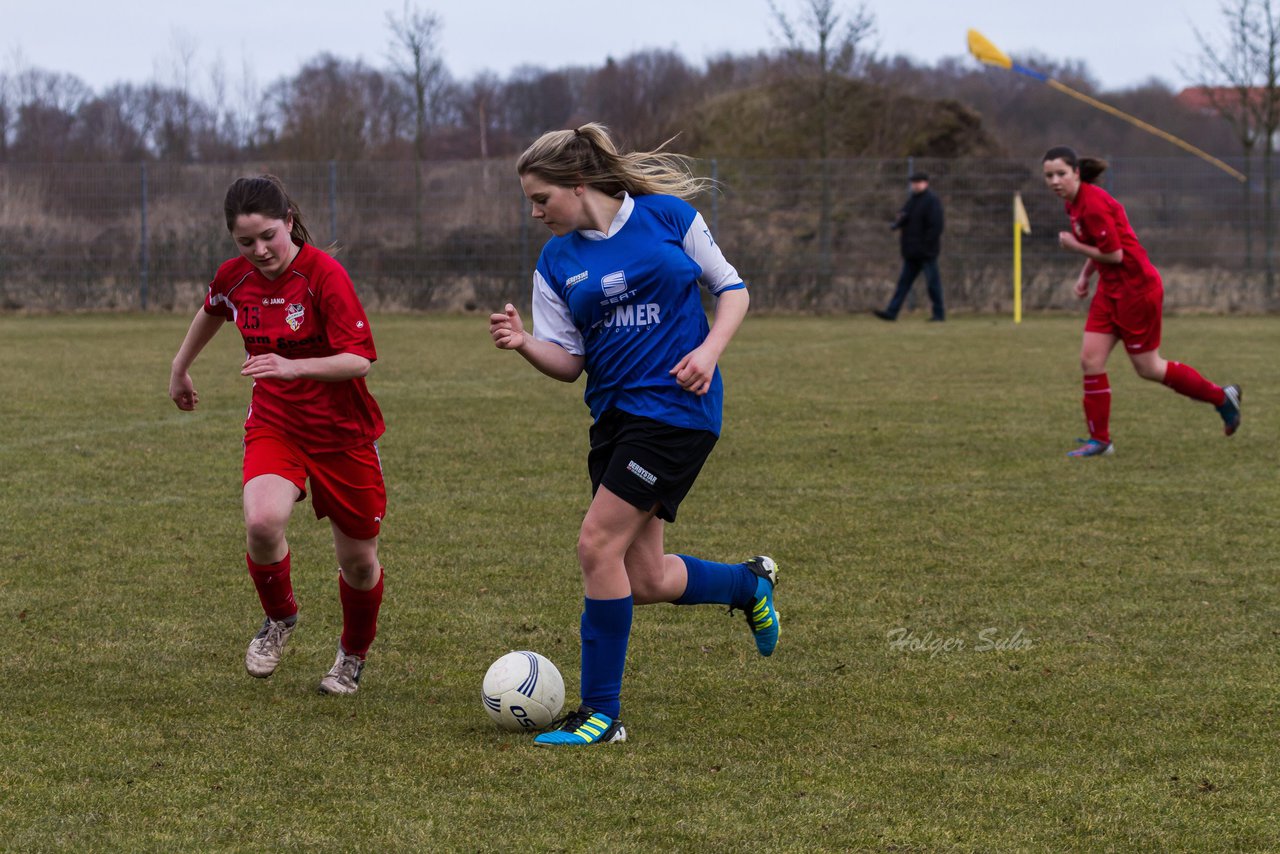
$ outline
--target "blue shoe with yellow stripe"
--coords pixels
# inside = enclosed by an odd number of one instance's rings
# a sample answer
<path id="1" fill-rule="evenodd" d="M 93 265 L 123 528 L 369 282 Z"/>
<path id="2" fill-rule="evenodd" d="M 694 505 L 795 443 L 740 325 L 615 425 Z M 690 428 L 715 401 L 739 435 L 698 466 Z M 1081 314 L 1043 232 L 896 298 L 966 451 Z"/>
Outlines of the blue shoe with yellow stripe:
<path id="1" fill-rule="evenodd" d="M 576 711 L 569 714 L 554 723 L 555 729 L 541 734 L 535 738 L 534 743 L 541 746 L 572 745 L 584 745 L 617 742 L 624 742 L 626 738 L 626 731 L 620 720 L 598 712 L 588 706 L 582 705 Z"/>
<path id="2" fill-rule="evenodd" d="M 750 608 L 747 612 L 747 622 L 755 638 L 759 653 L 766 657 L 772 654 L 777 644 L 780 631 L 780 617 L 774 605 L 774 589 L 777 582 L 777 566 L 769 556 L 755 556 L 746 561 L 746 565 L 758 578 L 756 589 Z"/>

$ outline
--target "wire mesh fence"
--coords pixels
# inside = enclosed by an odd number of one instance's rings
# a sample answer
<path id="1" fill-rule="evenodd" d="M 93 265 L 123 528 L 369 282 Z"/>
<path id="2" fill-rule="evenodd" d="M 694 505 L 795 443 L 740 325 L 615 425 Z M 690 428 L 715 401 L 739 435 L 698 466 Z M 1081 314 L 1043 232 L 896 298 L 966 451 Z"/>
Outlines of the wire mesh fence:
<path id="1" fill-rule="evenodd" d="M 193 310 L 218 264 L 235 253 L 220 207 L 225 189 L 237 176 L 272 171 L 286 182 L 316 242 L 338 253 L 370 310 L 483 311 L 509 300 L 527 304 L 531 270 L 548 232 L 530 217 L 510 160 L 461 162 L 345 162 L 254 164 L 0 164 L 0 311 Z M 811 160 L 703 160 L 699 165 L 721 188 L 695 201 L 727 256 L 750 285 L 754 308 L 778 311 L 858 312 L 886 302 L 900 267 L 896 235 L 888 226 L 908 194 L 906 176 L 927 169 L 947 212 L 940 269 L 950 311 L 1008 311 L 1012 302 L 1013 196 L 1021 193 L 1034 230 L 1022 240 L 1025 309 L 1051 309 L 1075 303 L 1070 288 L 1082 261 L 1057 247 L 1057 233 L 1068 226 L 1062 203 L 1042 186 L 1038 161 L 927 159 Z M 1168 308 L 1257 312 L 1273 308 L 1274 228 L 1265 215 L 1261 179 L 1244 186 L 1212 167 L 1186 158 L 1114 160 L 1102 183 L 1122 204 L 1165 281 Z"/>

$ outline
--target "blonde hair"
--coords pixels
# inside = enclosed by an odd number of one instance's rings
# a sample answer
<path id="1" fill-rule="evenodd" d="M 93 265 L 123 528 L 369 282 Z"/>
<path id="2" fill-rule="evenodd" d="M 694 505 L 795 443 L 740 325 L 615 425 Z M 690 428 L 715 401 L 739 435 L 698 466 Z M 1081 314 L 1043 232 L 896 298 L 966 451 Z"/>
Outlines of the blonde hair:
<path id="1" fill-rule="evenodd" d="M 518 175 L 533 174 L 553 185 L 571 187 L 580 184 L 595 188 L 612 196 L 624 191 L 631 195 L 667 194 L 689 200 L 714 187 L 713 180 L 695 176 L 691 167 L 694 158 L 662 150 L 671 140 L 651 151 L 620 153 L 604 125 L 592 122 L 573 129 L 547 132 L 540 137 L 522 154 L 517 163 Z"/>

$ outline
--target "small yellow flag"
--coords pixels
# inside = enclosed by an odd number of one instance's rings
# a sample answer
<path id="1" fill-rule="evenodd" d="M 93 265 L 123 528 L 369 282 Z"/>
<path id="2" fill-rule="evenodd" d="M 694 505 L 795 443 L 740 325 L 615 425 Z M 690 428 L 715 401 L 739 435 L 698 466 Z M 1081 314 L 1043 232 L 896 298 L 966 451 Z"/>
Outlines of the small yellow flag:
<path id="1" fill-rule="evenodd" d="M 1013 63 L 1009 57 L 989 40 L 975 29 L 969 29 L 967 33 L 968 49 L 975 58 L 984 63 L 1008 69 L 1012 68 Z"/>
<path id="2" fill-rule="evenodd" d="M 1014 202 L 1014 221 L 1016 226 L 1025 234 L 1031 234 L 1031 228 L 1028 216 L 1021 198 L 1021 194 L 1015 191 Z"/>

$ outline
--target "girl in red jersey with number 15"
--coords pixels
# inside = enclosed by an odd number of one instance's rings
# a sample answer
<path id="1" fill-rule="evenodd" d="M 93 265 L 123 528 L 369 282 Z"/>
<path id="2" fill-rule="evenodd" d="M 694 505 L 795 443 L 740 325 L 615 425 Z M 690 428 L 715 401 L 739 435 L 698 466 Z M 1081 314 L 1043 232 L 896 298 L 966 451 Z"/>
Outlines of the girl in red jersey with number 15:
<path id="1" fill-rule="evenodd" d="M 1059 246 L 1087 258 L 1073 289 L 1079 299 L 1087 298 L 1092 277 L 1098 275 L 1097 289 L 1089 308 L 1081 351 L 1084 392 L 1083 406 L 1090 436 L 1067 454 L 1072 457 L 1090 457 L 1114 452 L 1109 429 L 1111 393 L 1105 367 L 1110 352 L 1121 340 L 1139 377 L 1160 382 L 1179 393 L 1215 406 L 1230 437 L 1241 423 L 1241 389 L 1235 385 L 1220 387 L 1201 376 L 1193 367 L 1160 357 L 1163 292 L 1161 277 L 1137 239 L 1122 205 L 1094 183 L 1107 167 L 1106 161 L 1078 157 L 1073 149 L 1062 145 L 1050 149 L 1043 157 L 1043 174 L 1047 187 L 1065 201 L 1072 231 L 1059 232 Z"/>
<path id="2" fill-rule="evenodd" d="M 219 267 L 202 307 L 197 313 L 172 364 L 169 393 L 180 410 L 193 411 L 199 399 L 188 372 L 194 360 L 228 320 L 236 324 L 244 340 L 246 357 L 240 372 L 254 381 L 245 427 L 242 483 L 248 570 L 266 615 L 262 627 L 247 648 L 244 665 L 251 676 L 265 678 L 275 671 L 299 613 L 290 579 L 291 554 L 284 533 L 295 503 L 306 497 L 308 478 L 316 518 L 329 517 L 334 540 L 343 623 L 336 661 L 318 685 L 323 694 L 353 694 L 358 688 L 366 655 L 374 637 L 384 588 L 376 543 L 386 506 L 386 495 L 376 441 L 385 429 L 381 413 L 364 382 L 376 354 L 368 320 L 346 271 L 329 254 L 313 246 L 298 209 L 277 177 L 265 175 L 236 180 L 227 191 L 224 208 L 227 226 L 240 254 Z"/>

